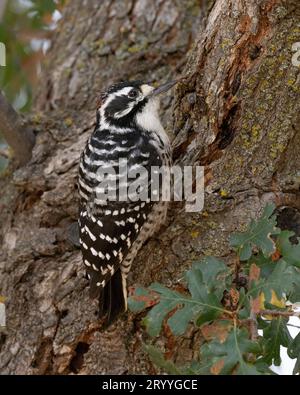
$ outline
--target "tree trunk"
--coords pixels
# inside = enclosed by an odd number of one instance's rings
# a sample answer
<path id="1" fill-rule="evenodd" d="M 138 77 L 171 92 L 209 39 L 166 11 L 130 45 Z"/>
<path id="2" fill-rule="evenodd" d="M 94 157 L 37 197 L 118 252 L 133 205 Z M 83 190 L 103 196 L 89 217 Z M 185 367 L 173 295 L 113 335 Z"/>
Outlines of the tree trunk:
<path id="1" fill-rule="evenodd" d="M 109 329 L 101 332 L 96 315 L 97 303 L 90 301 L 80 253 L 68 239 L 68 227 L 77 217 L 77 193 L 75 188 L 79 156 L 95 122 L 96 99 L 101 89 L 117 79 L 143 79 L 165 81 L 176 76 L 186 76 L 177 88 L 174 100 L 170 94 L 163 102 L 162 120 L 174 138 L 174 159 L 181 164 L 205 165 L 206 183 L 204 212 L 187 214 L 181 205 L 172 204 L 167 226 L 145 245 L 134 262 L 129 285 L 148 285 L 156 280 L 170 286 L 181 283 L 183 274 L 193 261 L 207 255 L 222 256 L 230 263 L 231 253 L 227 242 L 230 232 L 244 228 L 251 218 L 256 217 L 267 201 L 274 201 L 278 207 L 290 207 L 300 211 L 299 183 L 300 165 L 299 98 L 300 68 L 292 64 L 293 44 L 300 41 L 300 7 L 297 0 L 217 0 L 213 1 L 129 0 L 80 1 L 67 2 L 62 20 L 47 59 L 35 105 L 29 122 L 36 132 L 37 140 L 29 165 L 0 179 L 2 193 L 0 202 L 1 214 L 0 294 L 6 297 L 7 332 L 0 337 L 0 371 L 8 374 L 98 373 L 153 373 L 157 372 L 141 349 L 141 343 L 148 340 L 140 322 L 141 316 L 128 313 Z M 158 342 L 177 363 L 184 363 L 197 354 L 201 338 L 198 332 L 192 330 L 184 337 L 172 339 L 166 331 Z"/>

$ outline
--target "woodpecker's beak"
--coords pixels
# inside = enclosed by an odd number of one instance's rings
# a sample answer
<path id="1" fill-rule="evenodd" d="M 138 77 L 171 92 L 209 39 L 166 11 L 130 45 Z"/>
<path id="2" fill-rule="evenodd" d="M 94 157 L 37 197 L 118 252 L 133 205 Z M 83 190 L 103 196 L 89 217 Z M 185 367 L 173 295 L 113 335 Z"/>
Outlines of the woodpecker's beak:
<path id="1" fill-rule="evenodd" d="M 149 97 L 157 96 L 158 95 L 167 91 L 172 88 L 175 84 L 179 82 L 181 80 L 173 80 L 175 81 L 168 82 L 156 88 L 152 91 L 151 92 L 148 96 Z"/>

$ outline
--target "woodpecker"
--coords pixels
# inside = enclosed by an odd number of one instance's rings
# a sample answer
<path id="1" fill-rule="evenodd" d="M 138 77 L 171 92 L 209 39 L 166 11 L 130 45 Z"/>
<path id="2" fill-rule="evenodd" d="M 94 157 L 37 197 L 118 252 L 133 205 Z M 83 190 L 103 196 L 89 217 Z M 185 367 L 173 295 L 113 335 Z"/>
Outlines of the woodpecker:
<path id="1" fill-rule="evenodd" d="M 168 202 L 162 200 L 162 188 L 159 189 L 157 200 L 151 199 L 151 179 L 146 179 L 142 188 L 148 197 L 134 201 L 130 197 L 130 189 L 133 185 L 134 179 L 128 179 L 124 189 L 121 178 L 124 172 L 119 165 L 121 160 L 126 160 L 128 174 L 132 171 L 138 172 L 142 167 L 150 175 L 152 166 L 171 167 L 171 148 L 169 139 L 160 121 L 159 114 L 159 95 L 173 87 L 177 81 L 168 82 L 157 88 L 140 81 L 115 83 L 101 95 L 96 117 L 96 127 L 88 140 L 80 158 L 78 187 L 80 196 L 79 223 L 80 244 L 84 263 L 90 283 L 90 297 L 99 299 L 99 314 L 103 319 L 103 324 L 106 328 L 122 313 L 127 310 L 127 290 L 126 279 L 134 259 L 144 242 L 159 229 L 166 219 Z M 99 198 L 99 186 L 103 179 L 103 172 L 108 168 L 113 169 L 115 173 L 108 176 L 110 183 L 106 191 L 114 192 L 115 200 Z"/>

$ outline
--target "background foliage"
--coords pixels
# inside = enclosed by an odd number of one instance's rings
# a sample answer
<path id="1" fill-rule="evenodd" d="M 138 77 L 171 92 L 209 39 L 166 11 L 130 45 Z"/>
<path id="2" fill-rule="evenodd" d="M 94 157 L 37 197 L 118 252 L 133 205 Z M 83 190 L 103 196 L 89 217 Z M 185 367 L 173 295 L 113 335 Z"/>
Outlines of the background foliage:
<path id="1" fill-rule="evenodd" d="M 6 48 L 6 67 L 0 67 L 0 86 L 8 100 L 18 111 L 26 111 L 30 109 L 32 98 L 32 93 L 37 82 L 39 69 L 46 50 L 50 46 L 51 35 L 55 25 L 53 18 L 53 14 L 61 8 L 64 2 L 61 0 L 2 0 L 3 8 L 3 13 L 0 17 L 0 42 L 4 43 Z M 0 174 L 8 161 L 0 156 Z M 0 149 L 6 149 L 6 145 L 0 133 Z"/>
<path id="2" fill-rule="evenodd" d="M 42 58 L 44 54 L 43 50 L 49 45 L 48 41 L 51 37 L 51 31 L 53 27 L 52 16 L 54 12 L 60 4 L 53 0 L 9 0 L 6 5 L 0 25 L 0 41 L 5 44 L 7 54 L 6 58 L 7 66 L 0 68 L 0 84 L 8 99 L 18 109 L 25 110 L 29 109 L 31 102 L 32 90 L 37 80 L 38 69 Z"/>

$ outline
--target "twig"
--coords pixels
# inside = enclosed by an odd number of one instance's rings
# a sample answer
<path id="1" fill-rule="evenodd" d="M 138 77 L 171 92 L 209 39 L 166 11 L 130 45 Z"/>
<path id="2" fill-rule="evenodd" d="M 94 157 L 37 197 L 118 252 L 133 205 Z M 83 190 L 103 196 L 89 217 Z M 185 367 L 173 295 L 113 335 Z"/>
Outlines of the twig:
<path id="1" fill-rule="evenodd" d="M 300 312 L 290 311 L 271 310 L 266 310 L 268 309 L 264 310 L 260 310 L 259 313 L 261 315 L 266 315 L 279 316 L 283 316 L 288 317 L 293 316 L 300 317 Z"/>
<path id="2" fill-rule="evenodd" d="M 8 144 L 10 145 L 14 152 L 16 158 L 20 167 L 25 164 L 31 159 L 32 150 L 35 142 L 35 137 L 32 130 L 22 125 L 22 121 L 20 117 L 10 104 L 7 101 L 1 91 L 0 94 L 0 129 L 3 136 Z"/>
<path id="3" fill-rule="evenodd" d="M 256 313 L 252 310 L 250 314 L 249 326 L 250 332 L 251 340 L 256 341 L 258 337 L 257 317 Z"/>

